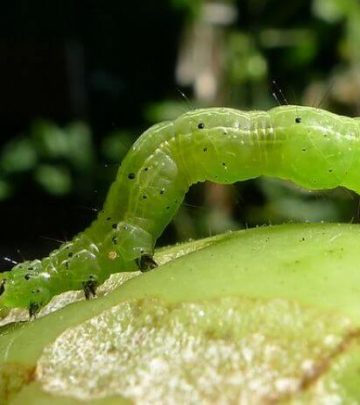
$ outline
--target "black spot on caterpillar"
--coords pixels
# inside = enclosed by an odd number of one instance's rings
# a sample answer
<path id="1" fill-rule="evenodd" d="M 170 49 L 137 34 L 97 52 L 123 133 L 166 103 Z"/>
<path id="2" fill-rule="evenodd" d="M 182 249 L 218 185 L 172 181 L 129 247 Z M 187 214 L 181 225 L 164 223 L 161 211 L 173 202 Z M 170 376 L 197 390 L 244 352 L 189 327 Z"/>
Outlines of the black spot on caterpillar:
<path id="1" fill-rule="evenodd" d="M 156 241 L 179 207 L 190 185 L 207 180 L 225 184 L 266 175 L 290 180 L 308 189 L 325 189 L 341 186 L 360 192 L 359 170 L 360 154 L 360 119 L 337 115 L 317 108 L 294 106 L 282 106 L 266 111 L 251 111 L 247 112 L 226 108 L 199 109 L 184 114 L 173 121 L 157 124 L 143 133 L 126 156 L 109 191 L 103 209 L 89 228 L 42 259 L 23 263 L 0 275 L 0 307 L 26 307 L 32 316 L 55 295 L 65 291 L 82 288 L 87 298 L 95 295 L 97 286 L 115 272 L 140 269 L 144 271 L 156 267 L 152 257 Z"/>

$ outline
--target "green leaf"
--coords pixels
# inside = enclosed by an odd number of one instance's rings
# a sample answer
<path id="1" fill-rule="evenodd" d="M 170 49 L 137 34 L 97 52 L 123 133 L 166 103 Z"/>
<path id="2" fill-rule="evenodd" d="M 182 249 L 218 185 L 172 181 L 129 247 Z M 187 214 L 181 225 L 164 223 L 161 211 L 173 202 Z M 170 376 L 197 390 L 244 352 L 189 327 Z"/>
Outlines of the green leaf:
<path id="1" fill-rule="evenodd" d="M 106 400 L 121 404 L 126 398 L 136 403 L 168 402 L 173 403 L 239 403 L 287 402 L 296 403 L 357 403 L 360 399 L 360 316 L 359 225 L 301 224 L 250 229 L 159 250 L 155 258 L 161 264 L 158 269 L 144 274 L 124 273 L 113 277 L 94 300 L 76 302 L 31 322 L 5 327 L 0 337 L 0 394 L 9 393 L 10 403 L 19 404 L 23 401 L 49 400 L 53 403 L 78 403 L 79 398 L 95 404 Z M 49 311 L 80 297 L 74 293 L 69 293 L 51 302 Z M 36 375 L 30 373 L 36 367 Z"/>

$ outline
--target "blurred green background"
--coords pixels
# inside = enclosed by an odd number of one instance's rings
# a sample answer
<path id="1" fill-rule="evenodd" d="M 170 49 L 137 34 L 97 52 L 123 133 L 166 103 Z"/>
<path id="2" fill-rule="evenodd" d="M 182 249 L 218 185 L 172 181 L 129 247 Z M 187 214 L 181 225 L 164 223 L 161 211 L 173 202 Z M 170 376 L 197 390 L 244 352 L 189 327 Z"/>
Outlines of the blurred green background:
<path id="1" fill-rule="evenodd" d="M 173 119 L 187 110 L 200 106 L 229 106 L 241 109 L 267 109 L 280 104 L 301 104 L 321 107 L 345 115 L 360 115 L 360 4 L 358 0 L 168 0 L 120 2 L 115 0 L 59 1 L 16 0 L 2 3 L 0 17 L 0 206 L 1 212 L 0 253 L 2 270 L 9 267 L 9 258 L 16 261 L 44 255 L 85 227 L 96 217 L 119 163 L 132 143 L 147 127 L 161 120 Z M 293 221 L 359 221 L 359 199 L 355 194 L 343 189 L 323 192 L 309 192 L 278 180 L 262 178 L 225 187 L 208 183 L 192 187 L 180 211 L 161 239 L 161 244 L 205 236 L 236 228 Z"/>

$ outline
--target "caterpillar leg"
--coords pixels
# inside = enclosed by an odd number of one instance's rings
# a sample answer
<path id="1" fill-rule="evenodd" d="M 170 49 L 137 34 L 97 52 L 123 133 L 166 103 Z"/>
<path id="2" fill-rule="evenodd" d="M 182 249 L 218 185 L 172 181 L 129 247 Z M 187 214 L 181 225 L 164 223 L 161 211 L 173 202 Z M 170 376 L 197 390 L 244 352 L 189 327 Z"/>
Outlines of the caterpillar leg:
<path id="1" fill-rule="evenodd" d="M 95 276 L 91 275 L 90 275 L 88 280 L 82 283 L 84 293 L 85 297 L 87 300 L 91 298 L 96 296 L 96 289 L 98 285 L 98 282 Z"/>
<path id="2" fill-rule="evenodd" d="M 31 302 L 28 309 L 29 316 L 30 320 L 32 320 L 36 318 L 36 316 L 40 310 L 41 309 L 41 305 L 39 303 L 35 302 Z"/>
<path id="3" fill-rule="evenodd" d="M 141 272 L 146 272 L 151 270 L 157 267 L 157 264 L 151 255 L 143 254 L 141 257 L 136 260 L 138 267 Z"/>

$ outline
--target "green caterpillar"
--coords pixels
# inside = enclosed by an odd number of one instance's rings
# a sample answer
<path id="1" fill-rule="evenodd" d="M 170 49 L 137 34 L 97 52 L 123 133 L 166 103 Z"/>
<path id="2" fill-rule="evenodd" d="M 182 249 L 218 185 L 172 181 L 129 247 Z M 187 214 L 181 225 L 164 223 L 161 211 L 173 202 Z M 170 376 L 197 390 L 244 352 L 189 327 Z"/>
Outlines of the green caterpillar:
<path id="1" fill-rule="evenodd" d="M 290 180 L 299 185 L 309 189 L 325 189 L 343 186 L 360 193 L 360 119 L 341 116 L 316 108 L 296 106 L 280 106 L 267 111 L 253 111 L 245 112 L 227 108 L 213 108 L 196 110 L 185 113 L 173 121 L 158 124 L 145 131 L 127 154 L 110 189 L 103 209 L 96 220 L 84 231 L 42 260 L 29 261 L 16 265 L 12 270 L 1 275 L 0 290 L 0 308 L 27 307 L 31 318 L 55 295 L 65 291 L 83 288 L 86 298 L 95 295 L 97 285 L 103 283 L 112 273 L 139 269 L 145 271 L 157 266 L 152 257 L 156 241 L 179 208 L 190 185 L 207 180 L 225 184 L 266 175 Z"/>

